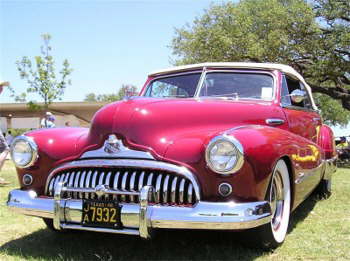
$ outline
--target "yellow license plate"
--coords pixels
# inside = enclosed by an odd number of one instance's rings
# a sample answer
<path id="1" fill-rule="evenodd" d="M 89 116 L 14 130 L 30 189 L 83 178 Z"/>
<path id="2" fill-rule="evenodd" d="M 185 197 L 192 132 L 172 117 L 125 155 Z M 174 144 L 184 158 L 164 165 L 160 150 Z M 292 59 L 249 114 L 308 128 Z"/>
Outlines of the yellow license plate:
<path id="1" fill-rule="evenodd" d="M 120 210 L 121 208 L 117 202 L 113 201 L 89 200 L 83 200 L 82 222 L 81 222 L 83 226 L 92 227 L 116 228 L 121 228 Z"/>

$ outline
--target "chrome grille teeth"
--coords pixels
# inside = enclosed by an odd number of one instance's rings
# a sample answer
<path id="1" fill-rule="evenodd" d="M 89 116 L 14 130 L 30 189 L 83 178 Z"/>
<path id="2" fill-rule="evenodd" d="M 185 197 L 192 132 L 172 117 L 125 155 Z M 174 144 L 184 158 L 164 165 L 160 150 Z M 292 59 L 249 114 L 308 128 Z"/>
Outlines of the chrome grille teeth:
<path id="1" fill-rule="evenodd" d="M 154 174 L 152 173 L 150 173 L 150 174 L 147 181 L 147 185 L 152 186 L 153 185 L 152 182 Z"/>
<path id="2" fill-rule="evenodd" d="M 156 199 L 156 203 L 160 203 L 161 197 L 161 188 L 162 176 L 163 175 L 159 174 L 156 181 L 156 187 L 155 192 L 156 196 L 155 201 Z"/>
<path id="3" fill-rule="evenodd" d="M 86 171 L 83 171 L 81 175 L 79 186 L 80 188 L 84 188 L 84 184 L 86 173 Z M 83 193 L 79 193 L 79 197 L 82 198 L 83 198 Z"/>
<path id="4" fill-rule="evenodd" d="M 188 204 L 189 202 L 191 205 L 192 201 L 192 194 L 193 188 L 192 184 L 189 184 L 188 188 L 187 192 L 188 190 L 187 195 Z"/>
<path id="5" fill-rule="evenodd" d="M 91 187 L 94 188 L 95 188 L 97 184 L 96 183 L 98 172 L 97 170 L 96 170 L 93 175 Z M 91 193 L 90 197 L 93 199 L 95 198 L 95 193 Z"/>
<path id="6" fill-rule="evenodd" d="M 163 203 L 167 203 L 168 201 L 168 188 L 169 180 L 169 176 L 168 174 L 165 178 L 163 186 L 163 196 L 162 201 Z"/>
<path id="7" fill-rule="evenodd" d="M 122 191 L 126 191 L 127 180 L 128 176 L 128 172 L 125 172 L 122 179 L 122 185 L 121 189 Z M 122 201 L 126 201 L 126 197 L 125 195 L 121 195 L 121 197 Z"/>
<path id="8" fill-rule="evenodd" d="M 138 192 L 146 185 L 154 186 L 155 198 L 155 204 L 168 204 L 172 205 L 183 204 L 194 204 L 197 200 L 193 185 L 187 178 L 179 176 L 175 174 L 165 173 L 158 173 L 153 171 L 141 170 L 111 170 L 105 171 L 98 169 L 86 169 L 78 169 L 75 171 L 70 171 L 62 172 L 50 180 L 48 184 L 47 192 L 49 196 L 53 196 L 54 192 L 54 189 L 58 182 L 64 182 L 68 187 L 79 188 L 94 188 L 98 185 L 105 185 L 113 189 L 129 192 Z M 100 198 L 102 200 L 116 200 L 123 202 L 138 203 L 139 199 L 138 196 L 132 195 L 112 195 L 114 196 L 105 195 Z M 68 198 L 79 199 L 96 199 L 97 197 L 95 193 L 81 192 L 70 192 L 65 194 Z"/>
<path id="9" fill-rule="evenodd" d="M 182 179 L 179 187 L 179 203 L 182 204 L 184 203 L 184 191 L 185 183 L 185 179 Z"/>
<path id="10" fill-rule="evenodd" d="M 116 177 L 114 177 L 113 188 L 117 190 L 118 189 L 120 188 L 118 186 L 119 182 L 120 172 L 118 171 L 115 176 Z M 117 195 L 113 195 L 113 199 L 117 199 L 117 198 L 119 199 Z"/>
<path id="11" fill-rule="evenodd" d="M 85 182 L 85 188 L 90 188 L 90 182 L 92 171 L 90 171 L 92 170 L 88 171 L 87 176 Z M 89 193 L 84 193 L 84 198 L 87 199 L 89 198 Z"/>
<path id="12" fill-rule="evenodd" d="M 69 177 L 69 182 L 68 186 L 71 187 L 73 187 L 74 182 L 75 172 L 72 172 L 70 178 Z M 70 192 L 68 192 L 67 195 L 68 197 L 72 197 L 72 193 Z"/>
<path id="13" fill-rule="evenodd" d="M 79 183 L 80 173 L 82 172 L 78 171 L 74 182 L 74 188 L 78 188 L 79 187 Z M 78 198 L 78 194 L 80 193 L 74 192 L 73 191 L 73 196 L 74 198 Z"/>
<path id="14" fill-rule="evenodd" d="M 138 191 L 142 191 L 141 190 L 144 185 L 144 179 L 145 173 L 143 170 L 139 178 L 138 185 Z"/>
<path id="15" fill-rule="evenodd" d="M 175 204 L 176 202 L 176 191 L 177 179 L 179 178 L 175 177 L 172 182 L 171 187 L 171 203 Z"/>
<path id="16" fill-rule="evenodd" d="M 130 189 L 128 190 L 132 191 L 136 191 L 135 188 L 136 183 L 135 182 L 136 175 L 136 171 L 134 171 L 130 179 L 129 185 L 130 183 Z M 133 202 L 134 202 L 136 197 L 135 197 L 131 195 L 130 197 L 130 201 Z"/>

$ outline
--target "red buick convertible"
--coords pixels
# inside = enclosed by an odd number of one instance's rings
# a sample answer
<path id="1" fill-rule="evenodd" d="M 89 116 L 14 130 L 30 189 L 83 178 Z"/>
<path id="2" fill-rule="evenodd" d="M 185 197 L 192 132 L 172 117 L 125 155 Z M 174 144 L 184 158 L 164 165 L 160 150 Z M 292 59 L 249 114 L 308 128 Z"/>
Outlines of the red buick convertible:
<path id="1" fill-rule="evenodd" d="M 331 194 L 331 177 L 336 168 L 335 164 L 336 154 L 332 130 L 323 123 L 306 82 L 295 70 L 287 65 L 255 63 L 205 63 L 171 68 L 150 74 L 139 96 L 112 103 L 99 110 L 92 120 L 90 129 L 82 128 L 63 128 L 45 129 L 29 132 L 15 139 L 11 149 L 12 158 L 17 168 L 20 188 L 10 192 L 7 206 L 18 213 L 42 218 L 48 227 L 56 231 L 79 230 L 136 235 L 149 239 L 153 230 L 164 229 L 247 230 L 254 233 L 255 243 L 263 247 L 274 248 L 281 244 L 286 236 L 291 212 L 316 189 L 324 198 Z"/>

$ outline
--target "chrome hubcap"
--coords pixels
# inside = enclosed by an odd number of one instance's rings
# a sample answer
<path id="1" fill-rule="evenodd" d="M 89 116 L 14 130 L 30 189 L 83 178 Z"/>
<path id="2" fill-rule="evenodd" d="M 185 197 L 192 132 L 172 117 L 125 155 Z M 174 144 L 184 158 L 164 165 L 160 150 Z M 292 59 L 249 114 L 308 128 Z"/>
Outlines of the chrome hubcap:
<path id="1" fill-rule="evenodd" d="M 280 226 L 283 215 L 284 203 L 284 193 L 283 180 L 280 172 L 276 171 L 274 174 L 271 186 L 270 197 L 270 201 L 272 213 L 272 219 L 271 221 L 272 227 L 275 231 L 278 230 L 279 226 Z"/>

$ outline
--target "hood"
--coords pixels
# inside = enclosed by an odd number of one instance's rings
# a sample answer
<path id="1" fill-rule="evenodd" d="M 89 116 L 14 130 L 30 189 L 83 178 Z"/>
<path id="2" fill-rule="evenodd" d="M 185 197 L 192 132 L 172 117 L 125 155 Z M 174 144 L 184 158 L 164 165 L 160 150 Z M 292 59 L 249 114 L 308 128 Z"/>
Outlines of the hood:
<path id="1" fill-rule="evenodd" d="M 283 114 L 278 106 L 273 106 L 271 102 L 259 101 L 239 101 L 215 99 L 166 99 L 139 98 L 130 100 L 113 103 L 106 106 L 98 111 L 95 115 L 93 119 L 89 135 L 89 140 L 95 143 L 101 144 L 108 135 L 113 133 L 124 139 L 129 143 L 148 148 L 160 156 L 164 156 L 169 145 L 189 139 L 196 139 L 200 143 L 204 143 L 219 132 L 238 126 L 254 124 L 265 125 L 266 118 L 284 118 Z"/>

